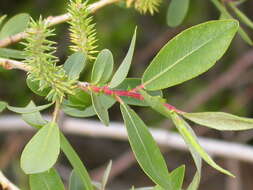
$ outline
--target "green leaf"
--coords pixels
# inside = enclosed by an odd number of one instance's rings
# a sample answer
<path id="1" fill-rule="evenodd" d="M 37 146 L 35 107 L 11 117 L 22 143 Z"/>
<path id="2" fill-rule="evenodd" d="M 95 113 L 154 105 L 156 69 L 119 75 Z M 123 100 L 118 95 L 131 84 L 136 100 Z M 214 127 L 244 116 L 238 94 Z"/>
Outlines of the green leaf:
<path id="1" fill-rule="evenodd" d="M 95 62 L 92 70 L 91 81 L 94 84 L 103 84 L 107 83 L 111 76 L 113 69 L 114 62 L 113 57 L 113 56 L 110 50 L 106 49 L 103 49 L 98 55 Z"/>
<path id="2" fill-rule="evenodd" d="M 126 78 L 120 85 L 115 88 L 115 90 L 131 90 L 136 87 L 140 85 L 141 85 L 141 79 L 139 78 Z M 122 96 L 121 98 L 126 104 L 131 105 L 143 106 L 147 106 L 147 105 L 144 101 L 132 98 L 133 97 L 126 97 Z M 147 93 L 154 96 L 161 96 L 163 95 L 161 90 L 157 90 L 159 91 L 148 91 Z"/>
<path id="3" fill-rule="evenodd" d="M 120 107 L 128 134 L 129 141 L 132 149 L 138 162 L 143 170 L 154 182 L 167 190 L 172 190 L 172 184 L 169 178 L 169 173 L 164 159 L 156 143 L 145 124 L 135 112 L 126 104 L 122 103 Z"/>
<path id="4" fill-rule="evenodd" d="M 85 187 L 80 178 L 79 175 L 78 176 L 74 170 L 73 170 L 70 175 L 69 184 L 69 190 L 85 190 Z"/>
<path id="5" fill-rule="evenodd" d="M 31 190 L 65 190 L 64 185 L 59 175 L 55 169 L 53 168 L 52 168 L 48 171 L 46 171 L 42 173 L 34 174 L 30 175 L 29 178 L 29 182 Z"/>
<path id="6" fill-rule="evenodd" d="M 136 28 L 133 36 L 131 42 L 129 49 L 126 56 L 121 64 L 114 75 L 111 81 L 109 86 L 112 88 L 114 88 L 121 84 L 127 76 L 130 68 L 134 52 L 135 47 L 136 39 L 137 28 Z"/>
<path id="7" fill-rule="evenodd" d="M 172 0 L 170 3 L 170 4 L 167 11 L 167 22 L 168 26 L 173 27 L 179 26 L 183 21 L 188 11 L 189 7 L 189 0 Z"/>
<path id="8" fill-rule="evenodd" d="M 56 123 L 52 122 L 47 124 L 38 131 L 29 142 L 25 147 L 22 153 L 21 158 L 21 167 L 26 174 L 33 174 L 43 172 L 48 170 L 54 165 L 57 160 L 58 156 L 60 152 L 60 142 L 59 129 Z"/>
<path id="9" fill-rule="evenodd" d="M 77 52 L 68 57 L 69 58 L 65 61 L 64 65 L 64 69 L 66 72 L 70 80 L 71 79 L 78 79 L 80 74 L 84 68 L 86 64 L 86 59 L 83 53 L 81 52 Z"/>
<path id="10" fill-rule="evenodd" d="M 0 113 L 6 108 L 8 104 L 5 102 L 4 101 L 0 101 Z"/>
<path id="11" fill-rule="evenodd" d="M 218 59 L 224 54 L 232 40 L 238 28 L 238 22 L 234 20 L 221 20 L 219 21 L 210 21 L 190 28 L 184 31 L 175 37 L 164 46 L 156 56 L 144 73 L 142 80 L 143 84 L 147 90 L 157 90 L 162 89 L 176 85 L 193 78 L 203 73 L 213 66 Z"/>
<path id="12" fill-rule="evenodd" d="M 92 190 L 95 188 L 93 188 L 91 180 L 87 171 L 85 167 L 75 151 L 70 144 L 66 138 L 63 134 L 64 133 L 60 133 L 61 143 L 61 148 L 64 153 L 71 164 L 72 165 L 75 172 L 78 175 L 82 182 L 85 187 L 85 190 Z"/>
<path id="13" fill-rule="evenodd" d="M 25 13 L 21 13 L 14 16 L 7 21 L 2 28 L 0 32 L 0 39 L 4 39 L 5 38 L 16 34 L 22 32 L 27 28 L 29 21 L 30 17 L 29 14 Z"/>
<path id="14" fill-rule="evenodd" d="M 99 97 L 100 96 L 96 94 L 92 92 L 91 91 L 92 103 L 93 107 L 97 115 L 102 123 L 107 126 L 109 125 L 109 116 L 108 111 L 103 105 Z"/>
<path id="15" fill-rule="evenodd" d="M 190 131 L 192 130 L 190 126 L 179 116 L 175 113 L 171 115 L 171 117 L 178 130 L 183 137 L 187 144 L 191 146 L 202 158 L 204 160 L 211 166 L 221 172 L 227 175 L 234 177 L 235 176 L 228 171 L 222 168 L 213 161 L 213 160 L 205 151 L 200 145 L 197 140 L 197 139 Z"/>
<path id="16" fill-rule="evenodd" d="M 241 11 L 237 8 L 234 2 L 231 2 L 227 4 L 229 4 L 229 5 L 236 14 L 241 21 L 252 29 L 253 29 L 253 22 Z"/>
<path id="17" fill-rule="evenodd" d="M 26 80 L 27 85 L 31 91 L 40 96 L 48 96 L 46 95 L 50 92 L 50 88 L 48 88 L 41 90 L 40 87 L 40 81 L 36 81 L 32 79 L 28 76 Z"/>
<path id="18" fill-rule="evenodd" d="M 211 1 L 221 13 L 223 18 L 228 19 L 233 19 L 233 16 L 227 11 L 226 7 L 221 4 L 218 0 L 211 0 Z M 244 41 L 250 45 L 253 45 L 253 43 L 249 36 L 248 35 L 241 26 L 240 28 L 239 26 L 238 32 L 241 37 Z"/>
<path id="19" fill-rule="evenodd" d="M 83 109 L 87 108 L 87 107 L 92 105 L 90 94 L 89 94 L 84 91 L 80 89 L 75 89 L 74 95 L 69 95 L 68 100 L 68 101 L 64 103 L 73 107 L 81 109 Z"/>
<path id="20" fill-rule="evenodd" d="M 22 51 L 13 49 L 5 48 L 0 48 L 0 57 L 7 58 L 22 59 L 24 59 L 24 56 Z"/>
<path id="21" fill-rule="evenodd" d="M 53 104 L 55 103 L 53 102 L 45 105 L 34 107 L 15 107 L 7 105 L 7 107 L 9 110 L 14 112 L 17 113 L 23 114 L 35 112 L 44 110 L 48 108 Z"/>
<path id="22" fill-rule="evenodd" d="M 63 108 L 64 113 L 66 113 L 68 115 L 75 117 L 90 117 L 96 115 L 96 113 L 93 106 L 92 105 L 88 107 L 81 109 L 76 108 L 78 107 L 73 107 L 73 105 L 71 105 L 67 103 L 68 104 L 64 104 L 62 108 Z M 101 94 L 97 97 L 101 100 L 100 101 L 105 109 L 109 109 L 109 108 L 116 103 L 115 99 L 109 96 Z"/>
<path id="23" fill-rule="evenodd" d="M 185 166 L 183 165 L 173 170 L 169 176 L 170 176 L 170 179 L 172 183 L 173 189 L 174 190 L 181 190 L 182 188 L 182 186 L 184 178 L 185 170 Z"/>
<path id="24" fill-rule="evenodd" d="M 226 113 L 222 112 L 202 112 L 198 113 L 184 113 L 183 116 L 188 119 L 198 124 L 209 127 L 215 129 L 224 131 L 225 130 L 232 131 L 245 130 L 252 129 L 253 127 L 253 119 L 249 118 L 241 117 Z"/>
<path id="25" fill-rule="evenodd" d="M 30 113 L 22 114 L 22 118 L 25 122 L 34 127 L 38 128 L 42 127 L 47 124 L 47 121 L 43 119 L 39 111 L 34 112 Z M 26 107 L 30 109 L 30 108 L 35 109 L 36 107 L 36 106 L 32 100 Z"/>

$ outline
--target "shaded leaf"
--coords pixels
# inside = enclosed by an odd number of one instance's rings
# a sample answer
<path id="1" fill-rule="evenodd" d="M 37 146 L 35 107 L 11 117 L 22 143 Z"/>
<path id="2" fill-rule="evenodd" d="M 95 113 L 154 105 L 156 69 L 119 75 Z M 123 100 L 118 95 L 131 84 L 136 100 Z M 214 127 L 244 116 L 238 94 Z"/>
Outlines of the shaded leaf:
<path id="1" fill-rule="evenodd" d="M 17 34 L 17 33 L 22 32 L 28 27 L 29 20 L 30 18 L 29 14 L 25 13 L 20 13 L 22 14 L 18 14 L 9 19 L 3 26 L 0 32 L 0 39 L 6 38 L 6 37 Z"/>
<path id="2" fill-rule="evenodd" d="M 113 61 L 113 56 L 110 50 L 106 49 L 104 49 L 99 53 L 93 66 L 91 78 L 91 82 L 94 84 L 103 84 L 107 83 L 111 76 L 113 69 L 114 59 Z"/>
<path id="3" fill-rule="evenodd" d="M 47 124 L 38 131 L 29 142 L 25 147 L 22 153 L 21 158 L 21 167 L 26 174 L 33 174 L 43 172 L 48 170 L 54 165 L 57 160 L 58 156 L 60 152 L 60 142 L 59 129 L 56 123 L 51 122 Z"/>
<path id="4" fill-rule="evenodd" d="M 198 124 L 212 128 L 219 130 L 223 130 L 221 131 L 227 130 L 231 131 L 244 130 L 252 129 L 253 127 L 253 119 L 249 118 L 241 117 L 226 113 L 222 112 L 201 112 L 199 113 L 187 113 L 183 114 L 184 117 Z"/>
<path id="5" fill-rule="evenodd" d="M 189 7 L 190 0 L 172 0 L 170 3 L 170 4 L 167 11 L 167 22 L 168 26 L 173 27 L 175 27 L 181 24 L 183 21 L 188 11 Z"/>
<path id="6" fill-rule="evenodd" d="M 79 109 L 75 107 L 73 107 L 67 103 L 68 104 L 64 104 L 62 108 L 63 108 L 64 113 L 66 113 L 68 115 L 75 117 L 90 117 L 96 115 L 96 113 L 93 106 L 92 105 L 88 107 L 81 109 Z M 100 101 L 105 109 L 109 109 L 109 108 L 116 103 L 115 99 L 109 96 L 108 96 L 101 94 L 99 97 Z"/>
<path id="7" fill-rule="evenodd" d="M 83 109 L 87 108 L 87 107 L 92 105 L 91 97 L 90 94 L 89 94 L 84 91 L 80 89 L 75 89 L 74 95 L 69 95 L 68 100 L 68 101 L 64 103 L 69 105 L 69 106 L 81 109 Z"/>
<path id="8" fill-rule="evenodd" d="M 13 49 L 5 48 L 0 48 L 0 57 L 7 58 L 20 59 L 24 59 L 24 56 L 22 51 Z"/>
<path id="9" fill-rule="evenodd" d="M 7 105 L 7 108 L 11 111 L 15 112 L 16 113 L 24 114 L 29 113 L 40 111 L 41 111 L 48 108 L 52 105 L 53 105 L 53 102 L 45 105 L 34 107 L 15 107 Z"/>
<path id="10" fill-rule="evenodd" d="M 135 47 L 136 39 L 137 28 L 136 28 L 133 36 L 131 42 L 129 49 L 126 56 L 121 64 L 114 75 L 111 81 L 109 86 L 112 88 L 114 88 L 121 84 L 127 76 L 130 69 L 131 64 L 134 52 Z"/>
<path id="11" fill-rule="evenodd" d="M 109 116 L 108 111 L 103 105 L 100 99 L 99 100 L 99 95 L 95 94 L 96 93 L 91 92 L 92 102 L 93 107 L 97 115 L 102 123 L 107 126 L 109 125 Z"/>
<path id="12" fill-rule="evenodd" d="M 164 46 L 152 61 L 151 63 L 144 73 L 142 80 L 143 84 L 147 90 L 157 90 L 162 89 L 176 85 L 193 78 L 203 73 L 212 67 L 215 63 L 226 51 L 238 28 L 238 22 L 234 20 L 220 20 L 218 21 L 211 21 L 194 26 L 184 31 L 175 37 Z"/>
<path id="13" fill-rule="evenodd" d="M 37 81 L 33 80 L 28 76 L 26 80 L 27 85 L 31 91 L 40 96 L 47 96 L 50 91 L 50 88 L 42 89 L 40 89 L 40 81 Z"/>
<path id="14" fill-rule="evenodd" d="M 25 122 L 34 127 L 38 128 L 42 127 L 47 124 L 47 121 L 43 119 L 39 111 L 37 111 L 35 112 L 22 114 L 22 118 Z M 31 107 L 32 109 L 36 108 L 36 106 L 32 100 L 26 107 L 30 109 Z"/>
<path id="15" fill-rule="evenodd" d="M 83 53 L 81 52 L 77 52 L 68 57 L 69 58 L 65 61 L 64 65 L 64 69 L 66 72 L 70 80 L 71 79 L 78 79 L 80 74 L 84 68 L 86 63 L 86 59 Z"/>
<path id="16" fill-rule="evenodd" d="M 69 184 L 69 190 L 85 190 L 85 187 L 80 178 L 79 175 L 78 176 L 74 170 L 73 170 L 70 175 Z"/>
<path id="17" fill-rule="evenodd" d="M 122 103 L 120 107 L 128 134 L 129 141 L 132 149 L 138 162 L 143 170 L 154 182 L 167 190 L 172 190 L 172 186 L 171 182 L 169 178 L 169 173 L 166 164 L 160 151 L 156 143 L 145 124 L 135 112 L 126 104 Z"/>
<path id="18" fill-rule="evenodd" d="M 53 168 L 52 168 L 48 171 L 46 171 L 42 173 L 34 174 L 30 175 L 29 178 L 29 182 L 31 190 L 65 190 L 64 185 L 59 175 L 55 169 Z"/>

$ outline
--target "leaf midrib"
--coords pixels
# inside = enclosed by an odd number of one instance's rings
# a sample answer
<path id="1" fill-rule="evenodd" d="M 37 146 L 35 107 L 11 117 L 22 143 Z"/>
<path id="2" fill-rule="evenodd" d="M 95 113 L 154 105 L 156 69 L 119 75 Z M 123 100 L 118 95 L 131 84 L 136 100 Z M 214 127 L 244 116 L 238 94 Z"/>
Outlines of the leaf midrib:
<path id="1" fill-rule="evenodd" d="M 144 83 L 143 85 L 145 86 L 152 82 L 153 81 L 160 77 L 167 72 L 173 67 L 177 64 L 184 60 L 185 58 L 199 50 L 199 49 L 207 44 L 211 41 L 219 37 L 220 36 L 222 35 L 220 34 L 218 35 L 215 36 L 215 37 L 208 40 L 204 43 L 199 46 L 191 51 L 181 58 L 177 60 L 174 64 L 171 65 L 167 68 L 163 70 L 163 71 L 156 75 L 152 78 Z"/>

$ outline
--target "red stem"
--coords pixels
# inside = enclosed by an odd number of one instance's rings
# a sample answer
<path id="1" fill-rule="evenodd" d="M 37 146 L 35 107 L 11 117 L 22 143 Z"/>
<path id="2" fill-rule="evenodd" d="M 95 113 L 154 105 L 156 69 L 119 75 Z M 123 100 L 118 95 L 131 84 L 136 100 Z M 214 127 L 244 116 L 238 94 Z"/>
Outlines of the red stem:
<path id="1" fill-rule="evenodd" d="M 140 86 L 137 86 L 139 87 L 133 89 L 129 91 L 123 90 L 113 90 L 108 87 L 109 86 L 100 87 L 91 85 L 88 87 L 82 87 L 82 89 L 86 91 L 91 90 L 98 93 L 101 92 L 107 95 L 118 97 L 129 97 L 140 100 L 144 100 L 144 98 L 140 93 L 136 92 L 138 88 L 139 89 L 144 87 Z M 169 109 L 169 110 L 174 111 L 178 113 L 184 113 L 183 111 L 179 110 L 173 106 L 167 103 L 165 103 L 164 106 Z"/>

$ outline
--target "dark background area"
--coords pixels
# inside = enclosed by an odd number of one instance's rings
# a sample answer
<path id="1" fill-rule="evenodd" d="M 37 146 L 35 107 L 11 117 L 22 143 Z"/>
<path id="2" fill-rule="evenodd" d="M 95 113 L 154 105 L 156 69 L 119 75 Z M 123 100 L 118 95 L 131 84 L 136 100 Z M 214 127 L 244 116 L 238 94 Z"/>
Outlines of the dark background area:
<path id="1" fill-rule="evenodd" d="M 109 48 L 115 57 L 116 69 L 126 54 L 135 26 L 138 26 L 137 41 L 136 49 L 130 75 L 134 77 L 140 77 L 145 69 L 159 49 L 170 39 L 184 29 L 202 22 L 219 18 L 219 13 L 209 0 L 191 0 L 190 10 L 183 24 L 176 28 L 169 28 L 166 24 L 166 12 L 170 1 L 164 0 L 158 12 L 153 16 L 140 14 L 132 8 L 128 10 L 123 4 L 111 5 L 103 8 L 93 15 L 96 25 L 99 49 Z M 253 117 L 252 99 L 253 95 L 252 71 L 253 61 L 253 49 L 237 36 L 228 51 L 218 63 L 206 73 L 192 80 L 168 89 L 164 91 L 164 95 L 172 105 L 186 111 L 225 111 L 247 117 Z M 98 179 L 101 173 L 99 168 L 111 160 L 122 159 L 120 166 L 126 162 L 128 168 L 123 170 L 110 181 L 108 189 L 114 190 L 129 189 L 132 185 L 139 186 L 153 185 L 133 160 L 130 152 L 128 143 L 114 140 L 76 136 L 69 136 L 70 140 L 92 175 L 94 179 Z M 253 168 L 251 164 L 220 158 L 216 158 L 217 162 L 234 173 L 238 177 L 232 181 L 204 163 L 202 180 L 200 190 L 253 190 L 252 174 Z M 19 167 L 19 159 L 22 148 L 32 134 L 23 132 L 5 133 L 0 132 L 0 168 L 7 173 L 13 181 L 24 189 L 28 189 L 26 176 L 22 173 Z M 46 103 L 44 99 L 33 94 L 25 84 L 26 73 L 15 70 L 6 71 L 0 67 L 0 99 L 6 101 L 11 105 L 18 106 L 24 106 L 32 99 L 38 104 Z M 10 17 L 18 13 L 27 12 L 34 18 L 51 16 L 66 13 L 67 1 L 59 0 L 0 0 L 0 15 L 6 14 Z M 173 169 L 182 164 L 186 164 L 186 175 L 185 186 L 189 183 L 196 170 L 189 154 L 181 151 L 165 148 L 165 157 L 168 162 L 169 169 Z M 195 131 L 198 135 L 208 137 L 251 144 L 253 135 L 252 131 L 242 132 L 220 132 L 196 126 Z M 58 43 L 57 55 L 60 59 L 61 65 L 71 53 L 68 48 L 69 40 L 68 23 L 55 26 L 57 36 L 53 39 Z M 136 109 L 146 123 L 156 127 L 175 129 L 170 127 L 170 123 L 162 117 L 149 109 L 139 108 Z M 69 175 L 70 167 L 64 156 L 60 157 L 60 162 L 57 167 L 64 178 Z M 249 0 L 239 7 L 249 18 L 253 19 L 253 1 Z M 110 111 L 111 121 L 122 121 L 118 106 L 114 106 Z M 250 57 L 251 54 L 252 64 L 245 65 L 246 56 Z M 16 44 L 10 47 L 21 49 L 22 45 Z M 252 38 L 253 32 L 245 28 Z M 12 114 L 5 110 L 4 114 Z M 233 184 L 234 189 L 228 188 Z"/>

